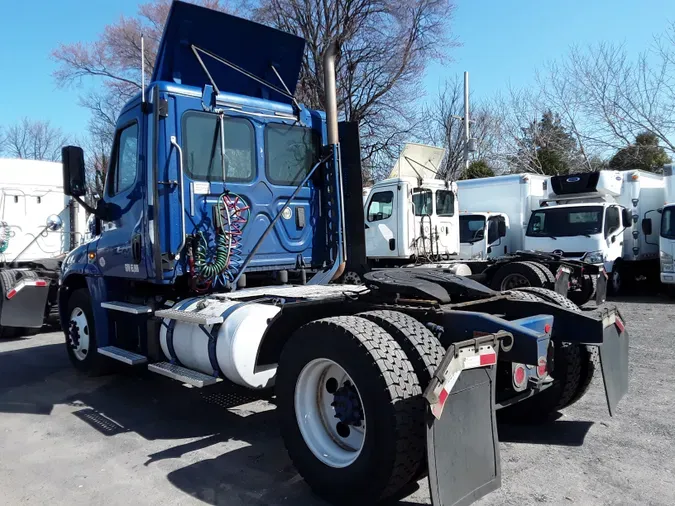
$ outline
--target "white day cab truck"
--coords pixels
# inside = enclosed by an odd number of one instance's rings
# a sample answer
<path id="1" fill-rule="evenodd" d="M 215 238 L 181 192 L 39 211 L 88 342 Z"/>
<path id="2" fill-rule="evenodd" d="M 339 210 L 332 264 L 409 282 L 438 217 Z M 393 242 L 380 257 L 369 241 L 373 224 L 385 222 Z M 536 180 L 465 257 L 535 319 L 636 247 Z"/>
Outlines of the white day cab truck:
<path id="1" fill-rule="evenodd" d="M 334 504 L 367 505 L 400 497 L 422 478 L 428 479 L 432 505 L 468 505 L 501 485 L 496 409 L 518 420 L 544 419 L 584 397 L 596 371 L 601 372 L 611 415 L 628 387 L 628 331 L 615 306 L 585 313 L 555 292 L 539 288 L 498 293 L 466 277 L 450 275 L 440 269 L 409 268 L 383 269 L 365 273 L 363 284 L 336 284 L 351 262 L 364 263 L 365 237 L 358 123 L 338 123 L 335 71 L 336 45 L 327 46 L 323 59 L 326 112 L 312 110 L 293 100 L 306 44 L 300 37 L 189 3 L 174 1 L 168 15 L 150 84 L 124 106 L 118 119 L 104 194 L 94 210 L 96 235 L 69 253 L 62 265 L 59 301 L 65 353 L 81 374 L 104 374 L 113 364 L 139 368 L 199 389 L 231 383 L 255 391 L 274 390 L 279 430 L 295 468 L 315 492 Z M 83 149 L 69 145 L 63 149 L 64 192 L 81 201 L 86 192 Z M 441 209 L 455 209 L 453 187 L 442 184 Z M 443 236 L 442 221 L 430 224 L 420 215 L 419 225 Z M 384 204 L 375 214 L 384 216 L 391 210 Z"/>
<path id="2" fill-rule="evenodd" d="M 594 291 L 589 279 L 590 290 L 582 293 L 577 288 L 584 276 L 598 276 L 598 268 L 581 261 L 538 252 L 523 251 L 524 232 L 532 209 L 539 207 L 539 200 L 545 197 L 546 177 L 504 176 L 468 181 L 450 182 L 435 178 L 437 169 L 444 155 L 444 149 L 416 144 L 407 144 L 388 178 L 375 184 L 370 190 L 365 206 L 366 249 L 369 268 L 378 269 L 412 265 L 444 269 L 454 274 L 466 276 L 499 291 L 525 286 L 552 288 L 582 304 L 595 295 L 599 303 L 604 301 L 604 290 Z M 458 209 L 474 211 L 460 213 Z"/>
<path id="3" fill-rule="evenodd" d="M 674 168 L 672 164 L 664 165 L 663 180 L 664 178 L 664 206 L 656 211 L 660 214 L 660 226 L 657 226 L 652 219 L 658 217 L 653 213 L 648 213 L 643 216 L 642 222 L 643 234 L 651 233 L 655 230 L 659 230 L 660 281 L 663 283 L 671 294 L 675 294 L 675 269 L 673 259 L 675 255 L 675 179 Z"/>
<path id="4" fill-rule="evenodd" d="M 83 208 L 63 193 L 62 164 L 53 162 L 19 159 L 0 159 L 0 337 L 15 337 L 37 332 L 50 314 L 56 307 L 60 264 L 66 253 L 79 244 L 82 237 L 77 230 L 84 230 L 86 219 Z"/>

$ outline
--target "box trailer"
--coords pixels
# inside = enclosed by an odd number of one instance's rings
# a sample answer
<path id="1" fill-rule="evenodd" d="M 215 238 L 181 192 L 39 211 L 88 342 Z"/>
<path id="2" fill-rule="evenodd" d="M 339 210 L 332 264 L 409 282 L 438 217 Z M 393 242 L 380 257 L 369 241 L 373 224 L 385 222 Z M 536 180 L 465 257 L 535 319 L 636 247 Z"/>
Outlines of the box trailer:
<path id="1" fill-rule="evenodd" d="M 84 209 L 63 193 L 62 165 L 56 162 L 0 158 L 0 335 L 8 337 L 34 332 L 41 327 L 57 301 L 58 278 L 61 261 L 66 253 L 83 241 L 79 231 L 84 230 L 86 217 Z"/>

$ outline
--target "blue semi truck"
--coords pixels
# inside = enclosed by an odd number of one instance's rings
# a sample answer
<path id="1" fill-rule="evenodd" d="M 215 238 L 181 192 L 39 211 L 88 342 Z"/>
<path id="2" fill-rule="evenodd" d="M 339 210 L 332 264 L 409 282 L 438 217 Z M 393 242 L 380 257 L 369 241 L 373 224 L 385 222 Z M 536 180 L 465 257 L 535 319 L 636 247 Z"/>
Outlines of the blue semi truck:
<path id="1" fill-rule="evenodd" d="M 274 391 L 282 436 L 293 464 L 315 492 L 336 504 L 371 504 L 394 497 L 427 475 L 434 505 L 468 504 L 500 486 L 499 449 L 496 428 L 497 410 L 513 418 L 544 418 L 581 398 L 599 367 L 611 414 L 627 388 L 628 335 L 621 314 L 612 306 L 587 314 L 554 292 L 534 287 L 501 293 L 440 269 L 395 269 L 370 272 L 359 286 L 336 282 L 352 263 L 365 262 L 359 137 L 357 125 L 338 122 L 335 77 L 336 46 L 328 46 L 323 60 L 326 113 L 309 109 L 293 99 L 305 47 L 302 38 L 208 9 L 177 1 L 172 4 L 149 85 L 124 107 L 119 117 L 104 194 L 95 207 L 95 237 L 68 254 L 63 263 L 59 293 L 59 308 L 67 352 L 74 366 L 85 374 L 105 374 L 115 362 L 142 368 L 201 389 L 225 380 L 253 390 Z M 63 148 L 64 192 L 81 201 L 86 189 L 82 149 L 71 145 Z"/>

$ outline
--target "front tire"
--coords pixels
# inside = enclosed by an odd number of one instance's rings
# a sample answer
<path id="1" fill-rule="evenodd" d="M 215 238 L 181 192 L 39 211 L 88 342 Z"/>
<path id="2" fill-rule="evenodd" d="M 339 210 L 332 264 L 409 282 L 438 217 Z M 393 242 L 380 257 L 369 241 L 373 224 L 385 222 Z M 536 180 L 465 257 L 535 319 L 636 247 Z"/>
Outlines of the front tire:
<path id="1" fill-rule="evenodd" d="M 106 373 L 108 369 L 103 356 L 97 353 L 97 345 L 96 334 L 90 296 L 87 289 L 76 289 L 67 300 L 67 309 L 66 314 L 70 320 L 63 323 L 67 353 L 72 364 L 77 370 L 92 376 L 96 376 Z"/>
<path id="2" fill-rule="evenodd" d="M 316 493 L 334 504 L 367 504 L 390 498 L 408 484 L 420 467 L 424 454 L 424 423 L 425 407 L 419 382 L 407 357 L 395 340 L 380 327 L 365 319 L 353 316 L 339 316 L 310 322 L 296 331 L 285 346 L 280 359 L 276 383 L 281 432 L 290 457 L 299 473 Z"/>

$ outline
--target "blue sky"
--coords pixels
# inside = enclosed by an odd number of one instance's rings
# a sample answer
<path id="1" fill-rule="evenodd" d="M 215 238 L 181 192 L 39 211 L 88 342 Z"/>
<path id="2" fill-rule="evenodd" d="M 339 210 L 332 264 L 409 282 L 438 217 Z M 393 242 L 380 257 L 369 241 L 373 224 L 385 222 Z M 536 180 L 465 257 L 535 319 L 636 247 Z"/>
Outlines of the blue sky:
<path id="1" fill-rule="evenodd" d="M 475 97 L 490 96 L 509 85 L 527 86 L 533 82 L 536 69 L 548 60 L 564 55 L 572 44 L 582 45 L 603 41 L 625 43 L 630 50 L 636 53 L 647 48 L 652 42 L 652 35 L 664 31 L 669 21 L 675 21 L 675 3 L 671 0 L 457 0 L 452 30 L 462 46 L 452 50 L 453 61 L 445 65 L 433 65 L 425 77 L 425 86 L 429 95 L 433 95 L 445 78 L 460 74 L 465 70 L 470 71 L 471 87 Z M 118 0 L 111 2 L 84 0 L 2 0 L 0 12 L 0 125 L 9 125 L 23 117 L 48 120 L 71 135 L 81 135 L 85 133 L 89 113 L 78 105 L 78 89 L 58 89 L 51 75 L 55 65 L 49 54 L 60 42 L 93 41 L 107 23 L 114 21 L 122 14 L 131 15 L 136 13 L 139 0 Z"/>

